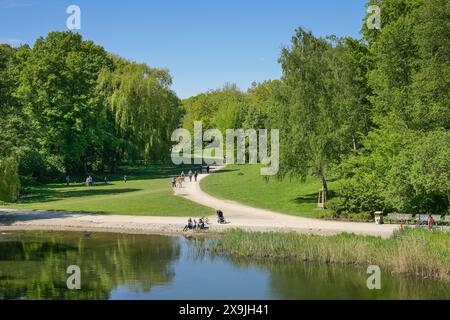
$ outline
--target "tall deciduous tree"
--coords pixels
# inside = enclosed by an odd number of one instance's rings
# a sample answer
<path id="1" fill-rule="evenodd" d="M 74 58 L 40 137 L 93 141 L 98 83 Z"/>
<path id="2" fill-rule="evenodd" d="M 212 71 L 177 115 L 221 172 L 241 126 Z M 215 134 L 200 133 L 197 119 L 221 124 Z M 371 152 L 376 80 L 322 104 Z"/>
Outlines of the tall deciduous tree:
<path id="1" fill-rule="evenodd" d="M 22 72 L 21 82 L 19 93 L 36 134 L 36 141 L 48 156 L 52 155 L 67 172 L 86 170 L 88 163 L 93 161 L 96 154 L 88 148 L 102 141 L 103 134 L 99 117 L 102 113 L 102 104 L 95 91 L 99 71 L 104 68 L 111 68 L 112 63 L 104 49 L 90 41 L 83 41 L 79 34 L 70 32 L 54 32 L 45 37 L 37 40 Z"/>
<path id="2" fill-rule="evenodd" d="M 107 107 L 108 117 L 112 122 L 114 139 L 111 140 L 114 147 L 113 168 L 123 159 L 131 161 L 150 159 L 163 159 L 168 157 L 171 143 L 170 138 L 173 130 L 178 127 L 182 111 L 180 102 L 174 92 L 170 90 L 171 78 L 167 70 L 155 69 L 143 64 L 139 64 L 123 61 L 115 61 L 119 66 L 113 71 L 103 71 L 99 78 L 98 90 L 103 97 Z"/>
<path id="3" fill-rule="evenodd" d="M 283 49 L 280 60 L 283 70 L 283 80 L 288 89 L 286 91 L 288 96 L 280 114 L 279 124 L 282 130 L 281 153 L 281 174 L 287 174 L 304 178 L 311 173 L 319 177 L 322 181 L 323 188 L 327 191 L 327 170 L 331 165 L 340 161 L 342 157 L 358 147 L 359 136 L 368 133 L 369 113 L 365 96 L 367 92 L 367 86 L 364 77 L 364 70 L 358 70 L 364 67 L 359 61 L 364 58 L 365 50 L 362 44 L 349 40 L 342 40 L 332 37 L 328 39 L 316 38 L 311 33 L 299 28 L 292 40 L 291 46 Z"/>

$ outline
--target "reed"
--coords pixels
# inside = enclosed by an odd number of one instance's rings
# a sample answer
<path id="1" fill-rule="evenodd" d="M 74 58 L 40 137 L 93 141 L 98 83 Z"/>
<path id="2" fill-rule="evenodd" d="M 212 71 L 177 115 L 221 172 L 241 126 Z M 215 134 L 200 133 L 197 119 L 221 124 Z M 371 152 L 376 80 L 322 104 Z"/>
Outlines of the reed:
<path id="1" fill-rule="evenodd" d="M 443 279 L 450 281 L 450 233 L 446 232 L 417 229 L 406 229 L 402 232 L 395 232 L 393 236 L 387 239 L 383 239 L 378 237 L 349 234 L 342 234 L 327 236 L 322 236 L 293 233 L 259 232 L 247 232 L 242 230 L 234 229 L 227 232 L 221 237 L 210 242 L 209 249 L 216 252 L 239 256 L 245 256 L 257 259 L 289 259 L 331 264 L 331 263 L 356 265 L 365 266 L 373 264 L 395 273 L 405 273 L 417 275 L 423 277 L 429 277 Z"/>

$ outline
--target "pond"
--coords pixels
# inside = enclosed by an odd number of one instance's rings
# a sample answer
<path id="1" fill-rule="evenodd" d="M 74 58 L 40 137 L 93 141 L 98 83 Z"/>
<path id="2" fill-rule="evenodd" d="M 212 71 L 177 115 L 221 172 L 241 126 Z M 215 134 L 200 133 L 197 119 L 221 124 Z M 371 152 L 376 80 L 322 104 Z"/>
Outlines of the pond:
<path id="1" fill-rule="evenodd" d="M 322 265 L 288 261 L 253 261 L 249 259 L 238 259 L 212 253 L 202 250 L 209 239 L 146 235 L 134 235 L 99 233 L 86 234 L 74 232 L 9 232 L 0 234 L 0 299 L 450 299 L 448 283 L 413 277 L 396 276 L 386 273 L 381 274 L 381 290 L 369 290 L 366 285 L 367 276 L 365 268 Z M 80 290 L 69 290 L 66 283 L 68 277 L 67 268 L 72 265 L 80 266 Z"/>

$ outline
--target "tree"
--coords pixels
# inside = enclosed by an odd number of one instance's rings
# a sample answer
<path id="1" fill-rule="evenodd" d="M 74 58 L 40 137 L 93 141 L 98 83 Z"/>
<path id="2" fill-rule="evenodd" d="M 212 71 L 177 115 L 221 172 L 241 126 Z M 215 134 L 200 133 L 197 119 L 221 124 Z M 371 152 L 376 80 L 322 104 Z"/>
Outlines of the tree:
<path id="1" fill-rule="evenodd" d="M 18 93 L 24 106 L 26 113 L 32 123 L 36 142 L 41 150 L 47 155 L 52 156 L 62 169 L 67 172 L 86 172 L 89 165 L 96 161 L 97 153 L 90 147 L 100 145 L 103 139 L 102 120 L 98 118 L 102 115 L 102 102 L 96 94 L 96 83 L 99 72 L 104 68 L 112 68 L 112 62 L 103 48 L 90 41 L 83 41 L 80 35 L 72 32 L 52 32 L 45 38 L 39 38 L 33 47 L 22 71 Z"/>
<path id="2" fill-rule="evenodd" d="M 281 174 L 304 178 L 311 173 L 319 177 L 322 181 L 323 190 L 328 191 L 326 170 L 337 163 L 347 154 L 358 147 L 357 137 L 367 133 L 369 125 L 366 97 L 367 87 L 364 75 L 364 65 L 360 66 L 360 61 L 364 59 L 365 50 L 362 44 L 355 41 L 338 39 L 334 36 L 328 39 L 316 38 L 311 33 L 299 28 L 292 40 L 292 45 L 282 50 L 280 60 L 283 70 L 283 75 L 282 79 L 287 88 L 287 97 L 279 115 L 278 124 L 282 130 L 281 151 Z"/>
<path id="3" fill-rule="evenodd" d="M 386 0 L 380 3 L 382 16 L 382 29 L 378 31 L 363 30 L 371 53 L 371 67 L 368 72 L 373 121 L 377 128 L 371 131 L 363 140 L 363 147 L 359 152 L 342 163 L 341 168 L 343 178 L 336 205 L 338 211 L 364 211 L 371 212 L 382 209 L 424 213 L 429 212 L 442 213 L 449 205 L 449 150 L 450 138 L 448 134 L 450 115 L 448 107 L 450 103 L 448 90 L 450 57 L 449 52 L 450 30 L 449 25 L 450 7 L 447 1 L 435 0 L 426 1 L 418 0 Z"/>
<path id="4" fill-rule="evenodd" d="M 194 121 L 202 121 L 203 127 L 205 129 L 217 128 L 223 132 L 227 129 L 241 128 L 244 119 L 247 106 L 245 99 L 245 94 L 238 89 L 236 85 L 227 83 L 224 87 L 204 93 L 184 101 L 184 107 L 186 111 L 183 122 L 183 127 L 193 131 Z"/>
<path id="5" fill-rule="evenodd" d="M 18 149 L 32 144 L 32 139 L 29 127 L 29 122 L 23 111 L 23 107 L 21 101 L 16 97 L 15 93 L 19 84 L 19 74 L 30 50 L 28 46 L 22 46 L 18 48 L 13 48 L 5 44 L 0 44 L 0 136 L 0 158 L 14 156 Z"/>
<path id="6" fill-rule="evenodd" d="M 167 158 L 170 150 L 171 143 L 170 139 L 172 131 L 178 127 L 182 111 L 179 100 L 174 92 L 170 90 L 171 78 L 167 70 L 155 69 L 143 64 L 138 64 L 116 59 L 117 68 L 113 71 L 105 70 L 99 77 L 97 89 L 107 107 L 106 111 L 112 127 L 110 144 L 113 149 L 113 170 L 121 160 L 125 159 L 130 161 Z"/>
<path id="7" fill-rule="evenodd" d="M 19 195 L 20 184 L 18 170 L 18 166 L 17 161 L 13 158 L 6 158 L 4 159 L 0 159 L 0 201 L 11 202 L 15 201 Z"/>

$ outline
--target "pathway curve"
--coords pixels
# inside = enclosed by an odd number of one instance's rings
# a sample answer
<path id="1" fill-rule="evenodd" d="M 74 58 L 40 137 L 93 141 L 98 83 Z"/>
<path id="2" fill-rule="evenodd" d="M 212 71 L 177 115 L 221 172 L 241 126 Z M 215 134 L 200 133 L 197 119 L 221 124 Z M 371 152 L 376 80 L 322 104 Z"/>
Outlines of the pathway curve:
<path id="1" fill-rule="evenodd" d="M 200 174 L 197 182 L 185 182 L 182 189 L 175 189 L 176 194 L 197 203 L 224 211 L 225 219 L 231 223 L 223 225 L 216 226 L 216 228 L 223 229 L 237 227 L 249 230 L 274 231 L 294 231 L 306 233 L 323 234 L 333 234 L 342 232 L 389 237 L 398 226 L 389 224 L 377 225 L 373 223 L 332 221 L 293 216 L 268 210 L 251 207 L 231 200 L 221 199 L 212 196 L 201 190 L 200 185 L 200 181 L 206 177 L 206 174 Z M 223 168 L 222 166 L 211 170 L 212 173 Z M 216 225 L 215 217 L 211 217 Z"/>
<path id="2" fill-rule="evenodd" d="M 334 234 L 342 232 L 389 237 L 397 225 L 376 225 L 372 223 L 366 223 L 330 221 L 292 216 L 263 209 L 259 209 L 244 205 L 230 200 L 218 199 L 202 191 L 199 182 L 208 175 L 200 173 L 198 182 L 185 182 L 182 189 L 174 189 L 175 194 L 184 198 L 215 209 L 219 209 L 223 211 L 228 224 L 217 224 L 215 215 L 210 217 L 210 231 L 219 232 L 229 228 L 240 228 L 253 231 L 291 231 L 318 234 Z M 169 217 L 145 216 L 87 214 L 62 212 L 47 212 L 0 209 L 0 231 L 25 230 L 62 230 L 81 231 L 85 230 L 96 231 L 153 234 L 180 234 L 187 221 L 187 217 Z"/>

